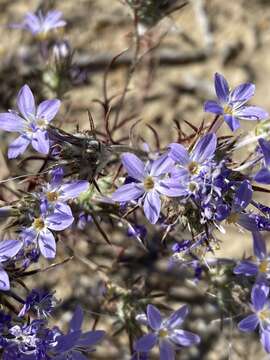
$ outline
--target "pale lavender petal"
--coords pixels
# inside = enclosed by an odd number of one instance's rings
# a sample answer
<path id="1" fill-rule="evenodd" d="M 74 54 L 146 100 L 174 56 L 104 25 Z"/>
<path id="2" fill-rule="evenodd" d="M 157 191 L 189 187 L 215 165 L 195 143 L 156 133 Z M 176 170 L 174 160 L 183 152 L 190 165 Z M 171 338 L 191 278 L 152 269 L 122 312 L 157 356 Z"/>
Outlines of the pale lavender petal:
<path id="1" fill-rule="evenodd" d="M 252 232 L 253 242 L 253 251 L 256 257 L 260 259 L 264 259 L 266 257 L 267 253 L 266 244 L 265 240 L 262 236 L 259 231 L 255 231 L 257 232 Z"/>
<path id="2" fill-rule="evenodd" d="M 238 323 L 238 329 L 244 332 L 250 332 L 254 331 L 259 324 L 259 320 L 256 314 L 251 314 Z"/>
<path id="3" fill-rule="evenodd" d="M 24 153 L 30 142 L 24 135 L 22 135 L 20 136 L 12 142 L 10 144 L 8 150 L 8 158 L 10 159 L 18 157 L 20 154 Z"/>
<path id="4" fill-rule="evenodd" d="M 224 111 L 221 105 L 220 105 L 215 101 L 209 100 L 204 103 L 204 112 L 206 112 L 213 113 L 218 115 L 222 115 Z"/>
<path id="5" fill-rule="evenodd" d="M 258 271 L 258 266 L 250 261 L 242 261 L 233 269 L 234 274 L 238 275 L 242 274 L 246 276 L 253 276 L 257 275 Z"/>
<path id="6" fill-rule="evenodd" d="M 148 192 L 145 197 L 143 206 L 145 215 L 151 224 L 155 224 L 158 221 L 160 213 L 161 205 L 161 201 L 158 192 L 154 190 L 153 190 L 149 192 Z"/>
<path id="7" fill-rule="evenodd" d="M 242 107 L 238 110 L 234 112 L 235 116 L 236 116 L 241 119 L 248 120 L 255 120 L 253 121 L 267 119 L 269 116 L 269 114 L 263 109 L 259 107 L 255 106 L 244 106 L 246 107 Z"/>
<path id="8" fill-rule="evenodd" d="M 188 314 L 189 310 L 187 305 L 184 305 L 177 310 L 173 312 L 167 320 L 166 323 L 166 327 L 173 329 L 181 325 Z"/>
<path id="9" fill-rule="evenodd" d="M 49 139 L 47 131 L 43 131 L 39 130 L 35 132 L 32 139 L 32 145 L 35 150 L 40 153 L 44 154 L 48 154 L 49 152 L 50 145 L 49 143 Z"/>
<path id="10" fill-rule="evenodd" d="M 123 202 L 129 201 L 131 200 L 135 200 L 141 197 L 144 193 L 145 192 L 142 185 L 139 185 L 135 183 L 129 183 L 131 184 L 126 184 L 121 186 L 112 194 L 112 198 L 114 201 Z"/>
<path id="11" fill-rule="evenodd" d="M 188 152 L 185 147 L 177 143 L 172 143 L 169 145 L 170 153 L 169 151 L 169 156 L 176 162 L 183 166 L 187 165 L 189 163 L 190 159 L 189 153 Z"/>
<path id="12" fill-rule="evenodd" d="M 154 333 L 150 333 L 150 334 L 145 335 L 138 339 L 135 343 L 134 350 L 138 352 L 147 352 L 151 350 L 156 344 L 157 342 L 157 337 Z"/>
<path id="13" fill-rule="evenodd" d="M 224 120 L 228 125 L 232 131 L 236 131 L 240 126 L 240 122 L 239 121 L 235 116 L 229 115 L 224 115 Z"/>
<path id="14" fill-rule="evenodd" d="M 54 236 L 50 230 L 46 229 L 44 229 L 39 233 L 38 242 L 40 251 L 42 255 L 46 258 L 50 259 L 55 258 L 56 252 L 56 244 Z"/>
<path id="15" fill-rule="evenodd" d="M 65 229 L 69 227 L 73 222 L 74 220 L 73 216 L 71 216 L 68 214 L 62 212 L 58 212 L 58 211 L 50 215 L 46 218 L 46 224 L 48 227 L 48 228 L 56 231 L 60 231 Z"/>
<path id="16" fill-rule="evenodd" d="M 262 168 L 257 172 L 253 178 L 256 182 L 264 184 L 270 184 L 270 169 L 266 168 Z"/>
<path id="17" fill-rule="evenodd" d="M 200 342 L 200 338 L 198 335 L 191 332 L 178 329 L 175 329 L 170 335 L 170 339 L 180 346 L 191 346 Z"/>
<path id="18" fill-rule="evenodd" d="M 160 311 L 154 306 L 150 304 L 150 305 L 147 306 L 147 317 L 149 325 L 153 330 L 159 330 L 162 322 L 162 319 Z"/>
<path id="19" fill-rule="evenodd" d="M 186 196 L 188 193 L 187 189 L 187 185 L 184 178 L 182 182 L 181 180 L 177 178 L 178 179 L 166 179 L 159 182 L 155 187 L 156 190 L 160 193 L 169 197 L 175 197 Z"/>
<path id="20" fill-rule="evenodd" d="M 266 141 L 265 139 L 261 138 L 258 141 L 262 151 L 264 158 L 266 166 L 270 166 L 270 141 Z"/>
<path id="21" fill-rule="evenodd" d="M 22 25 L 25 29 L 29 30 L 34 34 L 38 33 L 39 29 L 40 31 L 40 26 L 41 26 L 39 17 L 35 14 L 28 12 L 25 17 L 25 19 Z"/>
<path id="22" fill-rule="evenodd" d="M 74 216 L 72 215 L 72 211 L 69 205 L 65 203 L 59 202 L 58 201 L 55 205 L 55 209 L 57 213 L 58 212 L 68 215 L 70 217 Z"/>
<path id="23" fill-rule="evenodd" d="M 49 11 L 45 18 L 44 23 L 45 30 L 46 29 L 51 29 L 64 26 L 66 25 L 66 23 L 65 21 L 61 19 L 62 15 L 62 12 L 55 10 L 51 11 Z"/>
<path id="24" fill-rule="evenodd" d="M 76 331 L 82 330 L 81 329 L 81 328 L 83 321 L 83 312 L 81 307 L 79 306 L 77 306 L 69 323 L 69 332 Z"/>
<path id="25" fill-rule="evenodd" d="M 65 184 L 60 187 L 59 189 L 60 195 L 59 194 L 59 199 L 63 201 L 67 201 L 68 199 L 72 199 L 77 197 L 82 193 L 88 190 L 89 186 L 89 182 L 88 181 L 80 180 L 82 181 L 77 181 L 70 183 Z"/>
<path id="26" fill-rule="evenodd" d="M 175 360 L 175 350 L 173 344 L 171 343 L 166 339 L 161 339 L 159 343 L 160 356 L 160 360 Z"/>
<path id="27" fill-rule="evenodd" d="M 0 129 L 11 132 L 21 132 L 24 128 L 24 121 L 21 117 L 16 114 L 11 112 L 6 112 L 8 113 L 0 113 Z"/>
<path id="28" fill-rule="evenodd" d="M 242 182 L 240 186 L 235 193 L 234 204 L 234 208 L 238 211 L 242 209 L 245 209 L 252 199 L 253 193 L 252 187 L 249 181 L 246 180 Z"/>
<path id="29" fill-rule="evenodd" d="M 264 285 L 262 286 L 259 284 L 255 284 L 252 289 L 251 294 L 251 298 L 253 306 L 256 312 L 257 312 L 263 309 L 265 304 L 267 300 L 267 299 L 269 288 L 268 291 L 265 291 L 265 287 Z"/>
<path id="30" fill-rule="evenodd" d="M 265 351 L 268 353 L 270 353 L 270 332 L 265 330 L 261 332 L 261 334 L 260 339 Z"/>
<path id="31" fill-rule="evenodd" d="M 24 85 L 20 90 L 17 97 L 17 105 L 21 113 L 24 117 L 25 119 L 32 120 L 36 115 L 36 109 L 34 97 L 32 92 L 28 85 Z"/>
<path id="32" fill-rule="evenodd" d="M 9 278 L 7 273 L 4 269 L 0 267 L 0 291 L 8 291 L 10 289 L 10 285 Z"/>
<path id="33" fill-rule="evenodd" d="M 217 145 L 217 138 L 215 134 L 213 133 L 209 133 L 200 138 L 198 142 L 196 143 L 191 155 L 192 160 L 199 163 L 203 163 L 205 160 L 209 160 L 214 155 Z"/>
<path id="34" fill-rule="evenodd" d="M 236 87 L 230 94 L 230 101 L 235 102 L 239 102 L 243 103 L 248 101 L 250 98 L 254 96 L 255 90 L 255 85 L 251 83 L 245 83 Z"/>
<path id="35" fill-rule="evenodd" d="M 55 117 L 61 105 L 61 101 L 57 99 L 53 99 L 51 100 L 46 100 L 40 103 L 37 109 L 37 116 L 36 114 L 37 119 L 44 119 L 49 122 Z"/>
<path id="36" fill-rule="evenodd" d="M 229 91 L 229 86 L 226 80 L 223 75 L 219 74 L 220 73 L 215 73 L 215 88 L 216 94 L 218 98 L 222 103 L 226 103 L 228 101 Z"/>
<path id="37" fill-rule="evenodd" d="M 127 172 L 129 176 L 137 180 L 143 180 L 143 179 L 145 176 L 145 164 L 135 155 L 130 153 L 126 153 L 121 156 L 121 160 L 123 165 Z"/>
<path id="38" fill-rule="evenodd" d="M 163 154 L 151 164 L 151 168 L 150 173 L 151 176 L 157 176 L 157 177 L 161 175 L 169 172 L 172 168 L 174 164 L 173 160 L 167 155 L 169 154 Z"/>
<path id="39" fill-rule="evenodd" d="M 0 262 L 2 262 L 8 259 L 13 257 L 18 253 L 21 248 L 23 244 L 21 241 L 15 240 L 4 240 L 0 242 Z"/>

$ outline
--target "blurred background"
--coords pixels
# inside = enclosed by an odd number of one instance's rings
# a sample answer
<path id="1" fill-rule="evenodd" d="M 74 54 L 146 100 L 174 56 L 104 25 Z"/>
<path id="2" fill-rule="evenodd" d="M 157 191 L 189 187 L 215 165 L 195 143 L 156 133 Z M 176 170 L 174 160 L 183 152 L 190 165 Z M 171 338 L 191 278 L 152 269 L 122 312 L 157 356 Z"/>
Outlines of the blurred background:
<path id="1" fill-rule="evenodd" d="M 144 138 L 154 150 L 158 144 L 153 127 L 158 134 L 161 149 L 177 138 L 176 122 L 181 123 L 187 135 L 191 130 L 185 120 L 197 126 L 204 120 L 210 123 L 212 116 L 203 112 L 204 100 L 215 98 L 213 82 L 214 72 L 221 72 L 233 87 L 244 82 L 253 82 L 257 85 L 253 103 L 270 111 L 269 83 L 270 75 L 270 0 L 191 0 L 182 8 L 161 19 L 158 23 L 141 22 L 139 30 L 143 36 L 141 43 L 140 54 L 145 53 L 129 83 L 124 106 L 121 114 L 122 120 L 130 116 L 141 121 L 134 131 L 136 139 Z M 0 24 L 1 28 L 0 51 L 0 112 L 14 107 L 18 90 L 25 82 L 43 98 L 54 95 L 46 85 L 48 80 L 44 74 L 37 53 L 37 45 L 31 35 L 17 29 L 11 29 L 8 25 L 20 22 L 27 11 L 35 11 L 39 6 L 61 10 L 68 26 L 56 36 L 66 40 L 75 51 L 73 59 L 78 76 L 63 98 L 60 120 L 63 128 L 74 130 L 77 125 L 82 129 L 89 129 L 87 109 L 91 112 L 98 130 L 103 124 L 103 110 L 95 100 L 103 97 L 104 74 L 110 61 L 124 50 L 129 49 L 121 55 L 109 71 L 108 80 L 108 96 L 118 96 L 125 87 L 128 69 L 132 60 L 134 37 L 134 23 L 131 9 L 123 0 L 84 0 L 46 1 L 0 0 Z M 166 291 L 169 286 L 175 296 L 173 301 L 184 300 L 194 305 L 191 328 L 205 334 L 202 347 L 181 353 L 177 359 L 185 360 L 267 359 L 252 335 L 240 336 L 229 323 L 222 331 L 219 321 L 214 321 L 218 318 L 217 308 L 203 300 L 203 289 L 191 287 L 187 293 L 182 293 L 178 285 L 184 281 L 175 275 L 168 280 L 164 271 L 160 277 L 158 273 L 153 275 L 152 286 L 159 284 L 159 290 Z M 63 301 L 58 321 L 67 321 L 70 315 L 69 311 L 76 302 L 81 302 L 85 309 L 94 309 L 102 293 L 102 276 L 93 270 L 93 266 L 77 260 L 52 269 L 48 274 L 39 274 L 28 280 L 41 286 L 56 288 L 56 296 Z M 115 246 L 111 249 L 93 228 L 83 234 L 86 241 L 76 245 L 76 236 L 70 240 L 73 246 L 77 246 L 79 255 L 85 257 L 95 255 L 95 260 L 105 268 L 109 268 L 117 284 L 129 282 L 130 271 L 140 271 L 139 265 L 118 267 L 115 263 L 121 247 L 131 248 L 130 253 L 138 252 L 136 259 L 143 256 L 136 244 L 116 230 L 113 236 Z M 230 226 L 225 236 L 219 237 L 224 240 L 216 255 L 239 257 L 251 250 L 251 237 Z M 123 335 L 113 341 L 107 340 L 93 359 L 129 359 L 126 354 L 127 338 Z M 20 172 L 16 161 L 7 164 L 6 155 L 7 145 L 13 135 L 1 132 L 0 180 Z M 59 261 L 66 259 L 67 249 L 60 242 Z M 118 137 L 129 135 L 128 125 L 120 130 Z M 109 329 L 114 320 L 106 319 L 105 329 Z M 231 134 L 225 126 L 220 131 L 221 135 Z M 244 124 L 244 131 L 249 132 L 254 127 Z M 264 196 L 265 205 L 270 205 L 269 198 Z M 99 326 L 105 326 L 102 317 Z M 64 308 L 66 316 L 60 318 Z M 164 268 L 165 264 L 161 261 L 159 267 Z M 252 151 L 252 146 L 243 149 Z M 89 312 L 89 319 L 94 315 Z"/>

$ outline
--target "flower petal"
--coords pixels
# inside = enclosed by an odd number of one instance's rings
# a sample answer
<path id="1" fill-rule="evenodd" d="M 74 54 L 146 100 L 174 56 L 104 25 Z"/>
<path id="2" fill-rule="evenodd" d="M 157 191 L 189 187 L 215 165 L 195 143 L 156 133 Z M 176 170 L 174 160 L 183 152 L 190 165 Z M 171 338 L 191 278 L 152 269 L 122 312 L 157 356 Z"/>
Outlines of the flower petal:
<path id="1" fill-rule="evenodd" d="M 18 156 L 24 152 L 28 146 L 30 142 L 31 141 L 24 136 L 25 135 L 21 135 L 10 144 L 8 150 L 8 158 L 11 159 L 18 157 Z"/>
<path id="2" fill-rule="evenodd" d="M 143 179 L 145 175 L 145 164 L 135 155 L 131 153 L 126 153 L 121 156 L 121 160 L 123 165 L 127 172 L 129 176 L 137 180 L 143 180 Z"/>
<path id="3" fill-rule="evenodd" d="M 49 11 L 46 16 L 44 22 L 44 27 L 49 30 L 54 28 L 61 27 L 66 25 L 66 21 L 65 21 L 61 19 L 63 13 L 57 10 L 51 10 L 53 11 Z"/>
<path id="4" fill-rule="evenodd" d="M 238 119 L 234 116 L 228 115 L 224 115 L 224 120 L 230 128 L 232 131 L 236 131 L 240 126 L 240 123 Z"/>
<path id="5" fill-rule="evenodd" d="M 169 197 L 177 197 L 184 196 L 188 194 L 187 187 L 187 185 L 185 181 L 182 182 L 178 179 L 167 179 L 160 181 L 155 187 L 158 192 Z"/>
<path id="6" fill-rule="evenodd" d="M 55 117 L 61 105 L 61 101 L 57 99 L 53 99 L 51 100 L 46 100 L 40 103 L 37 109 L 37 116 L 36 114 L 37 119 L 43 119 L 49 122 Z"/>
<path id="7" fill-rule="evenodd" d="M 56 231 L 60 231 L 65 229 L 69 227 L 73 222 L 74 220 L 73 216 L 68 214 L 65 212 L 63 212 L 57 211 L 52 214 L 46 217 L 46 224 L 48 228 Z"/>
<path id="8" fill-rule="evenodd" d="M 167 320 L 166 323 L 166 327 L 173 329 L 181 325 L 188 314 L 189 310 L 188 306 L 186 305 L 184 305 L 177 310 L 173 312 Z"/>
<path id="9" fill-rule="evenodd" d="M 149 333 L 151 334 L 147 334 L 138 339 L 135 343 L 134 350 L 140 352 L 146 352 L 150 351 L 156 344 L 157 342 L 157 336 L 153 333 Z"/>
<path id="10" fill-rule="evenodd" d="M 46 229 L 44 229 L 39 233 L 38 242 L 41 254 L 46 258 L 50 259 L 55 258 L 56 252 L 56 244 L 54 236 L 50 230 Z"/>
<path id="11" fill-rule="evenodd" d="M 242 261 L 233 269 L 234 274 L 238 275 L 242 274 L 246 276 L 255 276 L 258 272 L 258 266 L 250 261 L 244 261 L 246 260 Z"/>
<path id="12" fill-rule="evenodd" d="M 89 186 L 89 182 L 88 181 L 80 180 L 82 181 L 77 181 L 70 183 L 65 184 L 61 186 L 59 190 L 60 192 L 59 199 L 63 201 L 67 201 L 68 199 L 72 199 L 77 197 L 82 193 L 88 190 Z"/>
<path id="13" fill-rule="evenodd" d="M 170 150 L 169 155 L 172 159 L 173 160 L 183 166 L 184 166 L 188 164 L 190 160 L 190 157 L 188 152 L 185 147 L 177 143 L 172 143 L 168 146 Z"/>
<path id="14" fill-rule="evenodd" d="M 36 115 L 36 109 L 34 97 L 32 92 L 28 85 L 24 85 L 20 90 L 17 97 L 17 105 L 21 113 L 25 119 L 32 120 Z"/>
<path id="15" fill-rule="evenodd" d="M 238 323 L 238 329 L 244 332 L 251 332 L 255 330 L 259 323 L 259 320 L 256 314 L 252 314 L 246 317 Z"/>
<path id="16" fill-rule="evenodd" d="M 35 132 L 32 139 L 32 145 L 35 150 L 40 153 L 44 154 L 48 154 L 49 152 L 49 139 L 47 131 L 43 131 L 39 130 Z"/>
<path id="17" fill-rule="evenodd" d="M 257 172 L 253 178 L 256 182 L 264 184 L 270 184 L 270 170 L 267 168 L 262 168 Z"/>
<path id="18" fill-rule="evenodd" d="M 6 112 L 8 113 L 0 113 L 0 129 L 7 131 L 14 132 L 21 132 L 24 128 L 24 121 L 21 117 L 16 114 L 11 112 Z"/>
<path id="19" fill-rule="evenodd" d="M 205 160 L 210 159 L 214 155 L 217 145 L 217 138 L 215 134 L 213 133 L 209 133 L 200 138 L 198 142 L 196 143 L 191 155 L 192 160 L 199 163 L 203 163 Z"/>
<path id="20" fill-rule="evenodd" d="M 245 106 L 243 107 L 242 107 L 238 110 L 234 112 L 235 116 L 236 116 L 241 119 L 248 120 L 255 120 L 253 121 L 267 119 L 269 116 L 269 114 L 263 109 L 259 107 L 255 106 Z"/>
<path id="21" fill-rule="evenodd" d="M 257 312 L 263 309 L 265 304 L 266 303 L 269 290 L 265 289 L 265 288 L 264 284 L 255 283 L 255 284 L 252 289 L 251 294 L 251 298 L 253 306 L 256 312 Z"/>
<path id="22" fill-rule="evenodd" d="M 218 98 L 221 102 L 225 103 L 228 101 L 229 91 L 229 86 L 226 80 L 222 74 L 216 73 L 215 76 L 215 88 L 216 94 Z"/>
<path id="23" fill-rule="evenodd" d="M 79 306 L 77 306 L 69 323 L 69 332 L 76 331 L 80 331 L 83 321 L 83 312 L 81 307 Z"/>
<path id="24" fill-rule="evenodd" d="M 191 346 L 200 342 L 200 338 L 198 335 L 191 332 L 180 329 L 175 329 L 170 335 L 171 340 L 175 342 L 177 345 L 184 346 Z"/>
<path id="25" fill-rule="evenodd" d="M 106 334 L 105 331 L 97 330 L 93 331 L 89 331 L 82 334 L 78 342 L 77 343 L 78 346 L 88 346 L 86 347 L 92 346 L 96 344 L 100 341 L 102 340 L 102 339 L 105 335 Z"/>
<path id="26" fill-rule="evenodd" d="M 257 232 L 252 232 L 253 242 L 253 251 L 256 257 L 260 259 L 264 259 L 266 257 L 267 253 L 266 244 L 265 240 L 259 232 L 260 231 L 255 231 Z"/>
<path id="27" fill-rule="evenodd" d="M 144 194 L 144 190 L 143 187 L 135 183 L 130 183 L 121 186 L 112 194 L 112 198 L 114 201 L 123 202 L 129 201 L 131 200 L 135 200 L 142 196 Z"/>
<path id="28" fill-rule="evenodd" d="M 255 85 L 251 83 L 245 83 L 238 86 L 231 92 L 230 97 L 230 101 L 235 102 L 239 102 L 243 103 L 248 101 L 250 98 L 254 96 L 255 90 Z"/>
<path id="29" fill-rule="evenodd" d="M 23 244 L 21 241 L 15 240 L 4 240 L 0 242 L 0 262 L 2 262 L 8 259 L 13 257 L 18 253 L 21 248 Z"/>
<path id="30" fill-rule="evenodd" d="M 8 291 L 10 288 L 10 284 L 9 277 L 7 273 L 4 269 L 0 267 L 0 291 Z"/>
<path id="31" fill-rule="evenodd" d="M 222 115 L 224 110 L 223 109 L 221 105 L 220 105 L 215 101 L 209 100 L 204 103 L 204 112 L 206 112 L 213 113 L 218 115 Z"/>
<path id="32" fill-rule="evenodd" d="M 157 177 L 170 171 L 174 164 L 173 160 L 167 155 L 169 154 L 162 154 L 158 159 L 154 160 L 152 164 L 151 165 L 150 176 L 157 176 Z"/>
<path id="33" fill-rule="evenodd" d="M 174 347 L 171 342 L 166 339 L 162 339 L 159 344 L 160 356 L 160 360 L 175 360 L 175 351 Z"/>
<path id="34" fill-rule="evenodd" d="M 158 192 L 154 190 L 153 190 L 149 192 L 148 192 L 145 197 L 143 206 L 145 215 L 151 224 L 155 224 L 158 221 L 160 213 L 161 205 L 161 201 Z"/>
<path id="35" fill-rule="evenodd" d="M 150 305 L 147 306 L 147 317 L 149 325 L 153 330 L 159 330 L 162 322 L 162 319 L 160 311 L 154 306 L 150 304 Z"/>
<path id="36" fill-rule="evenodd" d="M 242 182 L 240 186 L 235 193 L 234 201 L 234 205 L 233 205 L 237 212 L 238 211 L 239 211 L 246 208 L 251 201 L 252 199 L 253 192 L 252 187 L 249 181 L 246 180 Z"/>
<path id="37" fill-rule="evenodd" d="M 258 141 L 262 151 L 264 158 L 266 166 L 270 166 L 270 141 L 266 141 L 265 139 L 261 138 Z"/>
<path id="38" fill-rule="evenodd" d="M 265 351 L 268 353 L 270 353 L 270 332 L 265 330 L 261 332 L 261 334 L 260 339 Z"/>

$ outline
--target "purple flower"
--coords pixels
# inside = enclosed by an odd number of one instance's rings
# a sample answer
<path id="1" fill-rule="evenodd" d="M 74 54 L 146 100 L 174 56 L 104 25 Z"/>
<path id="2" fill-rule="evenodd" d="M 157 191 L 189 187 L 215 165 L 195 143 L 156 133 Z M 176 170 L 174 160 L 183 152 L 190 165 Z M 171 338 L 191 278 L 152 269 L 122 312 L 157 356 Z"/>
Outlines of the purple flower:
<path id="1" fill-rule="evenodd" d="M 89 182 L 84 180 L 75 181 L 68 183 L 62 183 L 63 178 L 63 174 L 62 169 L 56 169 L 52 174 L 51 182 L 46 184 L 41 195 L 41 200 L 45 200 L 47 203 L 49 208 L 53 208 L 52 209 L 61 207 L 63 212 L 66 207 L 67 211 L 67 215 L 71 213 L 71 209 L 66 203 L 68 200 L 76 198 L 82 193 L 86 191 L 89 187 Z"/>
<path id="2" fill-rule="evenodd" d="M 252 199 L 253 193 L 252 186 L 248 180 L 244 180 L 238 188 L 235 193 L 233 201 L 231 207 L 231 209 L 226 205 L 223 207 L 223 217 L 226 218 L 229 224 L 237 224 L 249 231 L 254 232 L 258 232 L 258 226 L 255 218 L 250 214 L 245 211 L 246 208 Z M 222 209 L 219 210 L 221 213 Z M 222 217 L 219 219 L 222 220 Z"/>
<path id="3" fill-rule="evenodd" d="M 205 173 L 210 170 L 212 165 L 211 161 L 215 153 L 217 145 L 217 139 L 215 134 L 211 133 L 203 136 L 195 145 L 190 154 L 185 147 L 177 143 L 173 143 L 168 146 L 170 150 L 169 155 L 176 163 L 176 168 L 172 173 L 172 178 L 166 181 L 166 185 L 169 187 L 170 191 L 168 195 L 174 192 L 175 196 L 184 196 L 196 193 L 200 187 L 200 181 L 204 182 Z"/>
<path id="4" fill-rule="evenodd" d="M 10 289 L 10 285 L 9 278 L 7 273 L 4 269 L 2 265 L 2 263 L 6 262 L 6 261 L 11 259 L 15 256 L 17 255 L 23 244 L 21 241 L 15 240 L 5 240 L 0 242 L 0 291 L 6 291 Z"/>
<path id="5" fill-rule="evenodd" d="M 178 196 L 173 192 L 171 192 L 167 185 L 167 180 L 163 177 L 172 169 L 173 163 L 172 161 L 166 154 L 151 162 L 143 163 L 135 154 L 127 153 L 122 155 L 121 159 L 124 167 L 127 171 L 130 178 L 131 177 L 131 182 L 123 185 L 114 192 L 112 198 L 114 201 L 125 202 L 133 200 L 137 201 L 140 206 L 143 202 L 143 207 L 145 215 L 150 222 L 150 223 L 155 224 L 159 219 L 161 208 L 161 203 L 160 194 L 171 196 Z"/>
<path id="6" fill-rule="evenodd" d="M 43 290 L 39 290 L 33 289 L 27 296 L 25 303 L 18 315 L 20 317 L 24 317 L 26 313 L 28 313 L 31 309 L 32 311 L 36 311 L 38 318 L 45 318 L 49 316 L 53 310 L 57 302 L 57 301 L 53 294 Z"/>
<path id="7" fill-rule="evenodd" d="M 178 328 L 183 322 L 188 313 L 188 307 L 185 305 L 180 308 L 171 314 L 169 318 L 163 320 L 161 314 L 157 308 L 152 305 L 147 305 L 147 315 L 138 315 L 137 320 L 143 324 L 149 326 L 152 332 L 143 336 L 136 341 L 134 348 L 136 352 L 148 353 L 157 343 L 159 346 L 161 360 L 175 360 L 175 350 L 182 346 L 186 347 L 191 346 L 200 342 L 200 337 L 193 333 Z"/>
<path id="8" fill-rule="evenodd" d="M 45 39 L 49 31 L 58 28 L 63 27 L 67 24 L 62 18 L 62 12 L 56 10 L 52 10 L 45 14 L 40 11 L 36 14 L 29 12 L 26 14 L 24 19 L 22 23 L 13 25 L 13 27 L 18 28 L 24 29 L 30 32 L 35 36 L 37 36 L 41 39 Z"/>
<path id="9" fill-rule="evenodd" d="M 84 353 L 94 351 L 94 346 L 104 338 L 105 332 L 100 330 L 90 331 L 83 333 L 81 329 L 82 324 L 83 320 L 83 313 L 82 309 L 78 306 L 75 311 L 69 325 L 69 330 L 67 334 L 63 335 L 62 334 L 56 337 L 55 340 L 57 343 L 52 352 L 56 355 L 52 358 L 55 360 L 65 360 L 70 359 L 87 360 L 88 358 L 82 354 Z"/>
<path id="10" fill-rule="evenodd" d="M 71 212 L 70 208 L 64 204 L 59 204 L 53 213 L 47 211 L 47 207 L 42 204 L 40 213 L 39 217 L 35 218 L 34 219 L 31 226 L 23 230 L 21 234 L 23 238 L 26 245 L 30 245 L 34 242 L 37 242 L 41 253 L 45 258 L 54 258 L 56 254 L 56 244 L 55 240 L 54 235 L 51 230 L 58 231 L 64 230 L 69 227 L 72 223 L 74 219 Z"/>
<path id="11" fill-rule="evenodd" d="M 258 171 L 256 175 L 254 176 L 254 180 L 260 183 L 266 184 L 270 184 L 270 141 L 266 141 L 265 139 L 261 138 L 258 140 L 264 159 L 264 167 Z"/>
<path id="12" fill-rule="evenodd" d="M 270 278 L 270 258 L 267 254 L 266 245 L 265 241 L 259 232 L 253 232 L 253 242 L 254 252 L 255 258 L 240 261 L 240 262 L 234 269 L 234 273 L 238 275 L 242 274 L 246 276 L 257 276 L 259 280 L 266 280 Z"/>
<path id="13" fill-rule="evenodd" d="M 0 113 L 0 129 L 11 132 L 17 132 L 21 135 L 9 145 L 8 156 L 10 158 L 15 158 L 24 152 L 30 143 L 31 143 L 34 149 L 39 152 L 47 155 L 49 151 L 49 141 L 48 134 L 46 130 L 49 123 L 56 115 L 59 109 L 61 103 L 59 99 L 46 100 L 40 103 L 36 109 L 34 97 L 32 92 L 28 85 L 24 85 L 19 92 L 17 98 L 17 104 L 20 114 L 14 111 L 12 111 L 5 113 Z"/>
<path id="14" fill-rule="evenodd" d="M 225 78 L 221 74 L 215 73 L 215 89 L 218 101 L 206 101 L 204 105 L 204 111 L 213 113 L 219 115 L 223 115 L 225 121 L 233 131 L 237 130 L 240 126 L 239 119 L 248 120 L 260 120 L 265 119 L 269 116 L 267 112 L 261 108 L 256 106 L 247 106 L 245 105 L 250 99 L 254 95 L 255 89 L 255 85 L 250 83 L 245 83 L 238 86 L 233 90 L 231 91 L 227 82 Z"/>
<path id="15" fill-rule="evenodd" d="M 270 353 L 270 304 L 268 298 L 269 292 L 269 288 L 264 285 L 265 284 L 257 283 L 252 287 L 251 298 L 251 303 L 250 307 L 253 313 L 254 314 L 249 315 L 242 320 L 238 323 L 238 327 L 241 331 L 246 332 L 250 332 L 255 331 L 258 326 L 259 330 L 261 342 L 266 352 Z"/>

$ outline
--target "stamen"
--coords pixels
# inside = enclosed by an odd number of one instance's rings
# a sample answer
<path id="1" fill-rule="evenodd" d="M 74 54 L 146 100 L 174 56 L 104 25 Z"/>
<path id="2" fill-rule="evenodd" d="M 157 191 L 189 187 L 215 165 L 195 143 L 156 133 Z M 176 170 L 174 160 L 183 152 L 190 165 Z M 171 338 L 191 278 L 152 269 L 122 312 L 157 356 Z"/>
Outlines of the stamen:
<path id="1" fill-rule="evenodd" d="M 144 180 L 144 187 L 146 191 L 152 190 L 153 189 L 155 184 L 154 181 L 153 177 L 149 176 L 147 176 Z"/>

